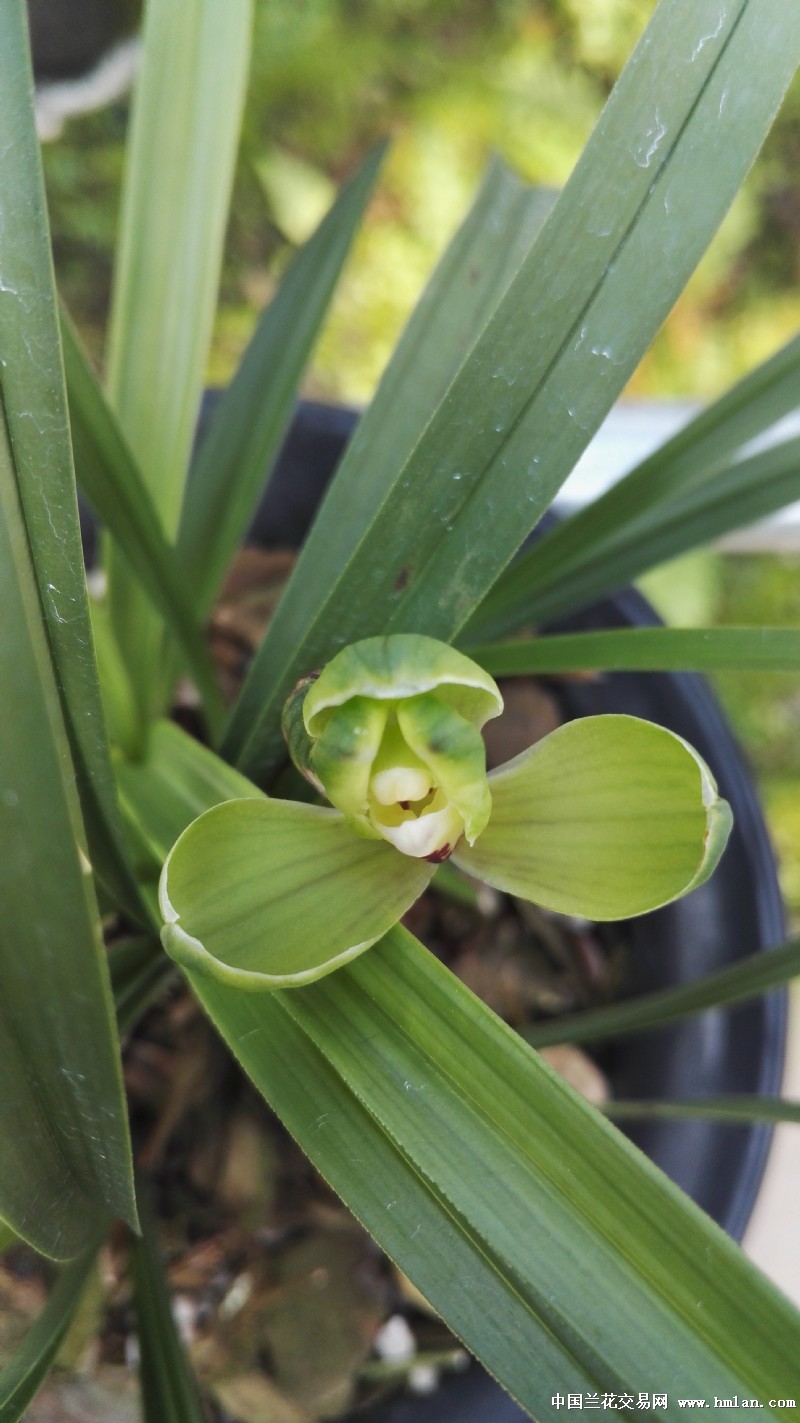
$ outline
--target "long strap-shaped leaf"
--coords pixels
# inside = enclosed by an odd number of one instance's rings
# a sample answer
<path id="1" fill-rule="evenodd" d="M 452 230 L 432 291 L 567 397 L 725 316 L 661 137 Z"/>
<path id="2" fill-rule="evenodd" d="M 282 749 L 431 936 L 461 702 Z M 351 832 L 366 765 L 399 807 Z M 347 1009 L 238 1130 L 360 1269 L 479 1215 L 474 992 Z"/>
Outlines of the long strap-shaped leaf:
<path id="1" fill-rule="evenodd" d="M 119 1033 L 122 1037 L 133 1028 L 144 1010 L 162 990 L 172 967 L 166 961 L 159 942 L 146 936 L 138 936 L 131 939 L 123 940 L 113 946 L 109 955 L 109 965 Z"/>
<path id="2" fill-rule="evenodd" d="M 481 606 L 469 629 L 471 636 L 504 633 L 533 620 L 548 621 L 622 586 L 643 571 L 786 506 L 800 496 L 800 438 L 772 445 L 747 457 L 711 466 L 697 479 L 661 500 L 651 509 L 622 523 L 617 536 L 573 567 L 564 580 L 558 576 L 552 583 L 531 577 L 533 553 L 524 555 Z"/>
<path id="3" fill-rule="evenodd" d="M 4 1221 L 0 1220 L 0 1255 L 17 1243 L 19 1238 L 10 1226 Z"/>
<path id="4" fill-rule="evenodd" d="M 96 1260 L 98 1245 L 94 1244 L 63 1269 L 43 1309 L 16 1352 L 0 1373 L 0 1423 L 15 1423 L 22 1417 L 53 1364 Z"/>
<path id="5" fill-rule="evenodd" d="M 207 610 L 263 492 L 265 474 L 272 466 L 293 411 L 298 384 L 377 177 L 384 150 L 380 147 L 370 156 L 338 196 L 330 212 L 293 261 L 274 298 L 261 319 L 235 377 L 221 399 L 192 468 L 179 530 L 178 553 L 199 608 Z"/>
<path id="6" fill-rule="evenodd" d="M 679 1376 L 683 1393 L 773 1397 L 790 1394 L 800 1334 L 798 1316 L 718 1229 L 625 1140 L 615 1134 L 407 933 L 398 929 L 357 962 L 309 988 L 275 995 L 245 995 L 198 977 L 193 985 L 231 1048 L 319 1168 L 438 1310 L 535 1417 L 546 1417 L 556 1390 L 648 1392 L 656 1379 L 667 1392 Z M 659 1417 L 678 1417 L 674 1393 Z"/>
<path id="7" fill-rule="evenodd" d="M 149 494 L 112 411 L 105 398 L 69 318 L 62 312 L 61 326 L 76 474 L 80 487 L 176 639 L 203 700 L 212 733 L 220 726 L 222 703 L 207 648 L 175 554 L 165 540 Z"/>
<path id="8" fill-rule="evenodd" d="M 176 1328 L 172 1313 L 168 1287 L 158 1245 L 156 1221 L 147 1202 L 145 1190 L 139 1192 L 142 1234 L 131 1246 L 134 1292 L 140 1348 L 140 1381 L 144 1423 L 203 1423 L 206 1416 L 201 1403 L 197 1386 Z"/>
<path id="9" fill-rule="evenodd" d="M 536 1022 L 523 1030 L 524 1037 L 536 1047 L 565 1042 L 575 1043 L 619 1036 L 625 1033 L 640 1032 L 710 1008 L 716 1009 L 746 1001 L 787 983 L 800 974 L 800 939 L 793 939 L 769 951 L 752 954 L 727 967 L 692 982 L 682 984 L 551 1021 Z"/>
<path id="10" fill-rule="evenodd" d="M 620 1100 L 607 1104 L 604 1109 L 614 1119 L 646 1118 L 673 1118 L 696 1119 L 737 1124 L 755 1122 L 800 1124 L 800 1102 L 778 1098 L 761 1097 L 754 1095 L 741 1094 L 721 1097 L 703 1097 L 652 1101 Z"/>
<path id="11" fill-rule="evenodd" d="M 800 383 L 800 338 L 795 338 L 768 360 L 751 372 L 598 499 L 548 533 L 502 575 L 470 621 L 469 634 L 482 637 L 510 629 L 529 618 L 534 599 L 547 597 L 546 616 L 559 614 L 609 589 L 621 576 L 609 557 L 623 546 L 637 543 L 642 520 L 651 528 L 658 528 L 658 516 L 682 491 L 708 481 L 730 467 L 730 457 L 798 406 Z M 588 576 L 593 580 L 574 591 L 577 580 Z M 779 506 L 766 497 L 764 513 Z"/>
<path id="12" fill-rule="evenodd" d="M 126 858 L 117 814 L 92 647 L 79 530 L 43 184 L 34 124 L 24 0 L 10 0 L 0 7 L 0 190 L 4 194 L 0 231 L 0 351 L 2 355 L 2 400 L 13 450 L 14 469 L 68 732 L 76 765 L 93 866 L 119 904 L 141 921 L 147 917 Z"/>
<path id="13" fill-rule="evenodd" d="M 3 636 L 0 640 L 0 694 L 4 727 L 0 742 L 0 898 L 2 909 L 0 964 L 0 1213 L 40 1251 L 62 1259 L 81 1249 L 98 1215 L 120 1215 L 134 1222 L 130 1153 L 108 975 L 68 746 L 5 429 L 0 424 L 0 606 L 3 610 Z"/>
<path id="14" fill-rule="evenodd" d="M 514 675 L 551 674 L 583 670 L 700 671 L 728 669 L 788 672 L 800 670 L 800 629 L 780 628 L 676 628 L 656 627 L 544 636 L 539 638 L 469 647 L 470 656 L 495 677 Z"/>
<path id="15" fill-rule="evenodd" d="M 109 394 L 125 437 L 141 471 L 168 539 L 176 533 L 186 474 L 206 368 L 248 61 L 253 0 L 149 0 L 146 10 L 143 63 L 135 97 L 123 207 L 119 258 L 115 273 L 109 351 Z M 164 694 L 157 672 L 161 643 L 161 624 L 125 573 L 112 559 L 110 589 L 114 618 L 145 723 Z"/>
<path id="16" fill-rule="evenodd" d="M 328 541 L 329 558 L 301 566 L 308 592 L 279 611 L 231 728 L 227 747 L 252 775 L 267 769 L 275 752 L 276 702 L 294 677 L 325 660 L 337 643 L 387 629 L 386 606 L 394 609 L 387 626 L 452 639 L 545 509 L 630 375 L 708 243 L 757 151 L 800 56 L 800 10 L 770 0 L 662 0 L 566 188 L 515 278 L 409 458 L 381 471 L 383 501 L 367 532 L 357 519 L 335 528 L 327 508 L 320 517 L 318 539 Z M 264 668 L 268 665 L 277 691 L 265 702 Z"/>
<path id="17" fill-rule="evenodd" d="M 524 187 L 499 161 L 491 164 L 472 209 L 437 268 L 394 353 L 372 403 L 360 422 L 324 506 L 324 513 L 311 532 L 295 575 L 281 603 L 281 628 L 276 654 L 293 668 L 291 637 L 306 647 L 305 658 L 319 642 L 305 621 L 319 610 L 324 621 L 325 598 L 348 555 L 348 541 L 378 516 L 390 474 L 402 465 L 471 345 L 491 314 L 551 208 L 554 195 Z M 262 705 L 279 709 L 293 681 L 293 672 L 275 673 L 275 634 L 271 634 L 235 713 L 226 744 L 233 749 Z"/>
<path id="18" fill-rule="evenodd" d="M 147 8 L 143 61 L 135 97 L 123 207 L 119 257 L 115 274 L 109 350 L 109 389 L 114 407 L 167 531 L 176 529 L 205 372 L 247 65 L 252 8 L 248 0 L 151 0 Z"/>

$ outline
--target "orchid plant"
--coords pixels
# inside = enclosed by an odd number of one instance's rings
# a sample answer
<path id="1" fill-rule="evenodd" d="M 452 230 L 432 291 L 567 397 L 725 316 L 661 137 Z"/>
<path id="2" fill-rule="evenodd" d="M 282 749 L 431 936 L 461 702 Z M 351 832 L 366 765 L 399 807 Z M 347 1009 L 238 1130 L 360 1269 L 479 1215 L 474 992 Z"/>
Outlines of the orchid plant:
<path id="1" fill-rule="evenodd" d="M 0 5 L 0 671 L 5 715 L 0 750 L 2 944 L 0 957 L 0 1210 L 6 1235 L 65 1265 L 41 1318 L 0 1374 L 0 1418 L 19 1419 L 57 1352 L 113 1221 L 130 1227 L 146 1419 L 199 1419 L 200 1405 L 170 1316 L 152 1220 L 137 1198 L 118 1049 L 177 966 L 227 1046 L 327 1180 L 475 1354 L 534 1417 L 546 1417 L 559 1390 L 643 1392 L 667 1374 L 688 1394 L 787 1399 L 796 1384 L 798 1316 L 710 1221 L 398 923 L 447 855 L 460 873 L 540 904 L 597 919 L 634 915 L 699 886 L 721 856 L 730 820 L 708 768 L 683 740 L 652 724 L 615 715 L 569 723 L 487 776 L 480 727 L 502 707 L 494 676 L 620 668 L 798 667 L 798 634 L 760 628 L 517 636 L 668 557 L 797 497 L 798 442 L 772 429 L 797 403 L 800 342 L 793 340 L 585 512 L 519 551 L 630 376 L 730 205 L 800 60 L 800 8 L 778 0 L 661 0 L 561 196 L 529 191 L 497 162 L 435 274 L 337 471 L 233 707 L 224 706 L 202 630 L 291 417 L 299 380 L 381 164 L 368 157 L 284 276 L 200 445 L 194 449 L 247 70 L 252 0 L 147 0 L 103 385 L 57 304 L 33 111 L 23 0 Z M 799 971 L 792 943 L 698 989 L 694 1006 L 723 1002 Z M 77 517 L 76 480 L 103 527 L 102 574 L 87 591 Z M 192 684 L 205 738 L 189 737 L 170 717 L 179 677 Z M 658 1004 L 626 1005 L 628 1024 L 658 1021 Z M 282 726 L 300 777 L 287 774 Z"/>

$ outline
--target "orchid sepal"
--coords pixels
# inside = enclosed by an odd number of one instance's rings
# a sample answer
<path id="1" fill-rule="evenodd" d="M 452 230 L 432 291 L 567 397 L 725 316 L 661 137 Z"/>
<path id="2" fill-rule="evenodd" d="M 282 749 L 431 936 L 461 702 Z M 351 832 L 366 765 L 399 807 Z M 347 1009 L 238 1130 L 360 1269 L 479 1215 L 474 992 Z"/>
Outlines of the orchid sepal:
<path id="1" fill-rule="evenodd" d="M 474 846 L 459 844 L 453 858 L 459 868 L 499 889 L 554 910 L 597 921 L 618 920 L 649 912 L 700 887 L 711 875 L 725 847 L 732 823 L 729 805 L 720 797 L 710 769 L 687 741 L 664 728 L 632 716 L 610 714 L 568 722 L 489 776 L 493 802 L 489 825 Z"/>
<path id="2" fill-rule="evenodd" d="M 338 810 L 265 798 L 230 800 L 214 806 L 191 823 L 175 843 L 163 867 L 159 888 L 163 947 L 185 969 L 253 992 L 299 987 L 329 973 L 366 950 L 391 927 L 421 894 L 433 874 L 433 866 L 396 854 L 386 842 L 357 840 Z"/>

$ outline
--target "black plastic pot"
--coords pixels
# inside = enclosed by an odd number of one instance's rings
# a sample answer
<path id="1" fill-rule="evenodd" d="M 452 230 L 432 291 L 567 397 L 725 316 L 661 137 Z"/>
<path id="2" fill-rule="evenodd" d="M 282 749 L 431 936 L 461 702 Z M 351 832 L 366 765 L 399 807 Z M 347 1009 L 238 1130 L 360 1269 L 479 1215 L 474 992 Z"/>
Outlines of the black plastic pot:
<path id="1" fill-rule="evenodd" d="M 34 71 L 37 82 L 50 82 L 74 79 L 89 72 L 113 46 L 133 29 L 141 7 L 138 0 L 27 0 L 31 45 Z"/>
<path id="2" fill-rule="evenodd" d="M 634 994 L 702 976 L 758 949 L 767 949 L 784 937 L 783 909 L 769 840 L 745 760 L 707 683 L 695 674 L 609 674 L 596 682 L 558 687 L 568 717 L 622 711 L 657 722 L 689 740 L 707 761 L 734 813 L 734 829 L 723 860 L 709 883 L 677 903 L 630 922 L 631 974 L 627 992 Z M 735 1093 L 776 1094 L 780 1088 L 785 1042 L 786 996 L 777 991 L 735 1011 L 711 1010 L 671 1028 L 611 1043 L 604 1065 L 617 1096 L 638 1098 Z M 767 1125 L 733 1126 L 702 1121 L 660 1120 L 626 1126 L 629 1136 L 733 1237 L 740 1240 L 752 1210 L 765 1165 L 771 1132 Z M 358 417 L 354 411 L 306 402 L 300 406 L 252 528 L 250 541 L 265 547 L 297 547 L 302 540 Z M 477 1365 L 462 1376 L 448 1378 L 432 1398 L 402 1397 L 357 1415 L 363 1423 L 520 1423 L 527 1417 Z M 651 607 L 629 588 L 559 625 L 559 630 L 646 626 L 659 622 Z"/>

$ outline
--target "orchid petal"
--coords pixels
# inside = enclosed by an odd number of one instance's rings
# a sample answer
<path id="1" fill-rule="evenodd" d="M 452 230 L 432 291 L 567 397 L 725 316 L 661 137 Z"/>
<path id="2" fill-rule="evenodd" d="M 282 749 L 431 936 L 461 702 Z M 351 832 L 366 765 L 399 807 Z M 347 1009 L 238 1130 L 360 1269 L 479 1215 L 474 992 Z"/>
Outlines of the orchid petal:
<path id="1" fill-rule="evenodd" d="M 161 935 L 166 950 L 184 967 L 251 990 L 285 988 L 314 981 L 363 952 L 389 929 L 419 896 L 430 880 L 434 866 L 400 854 L 384 841 L 355 837 L 339 812 L 306 804 L 266 799 L 226 801 L 201 815 L 180 835 L 163 868 L 159 894 L 165 925 Z"/>
<path id="2" fill-rule="evenodd" d="M 369 806 L 369 786 L 373 763 L 380 747 L 387 719 L 387 705 L 362 697 L 356 697 L 333 710 L 319 739 L 313 743 L 309 759 L 311 767 L 332 804 L 349 816 L 365 817 Z"/>
<path id="3" fill-rule="evenodd" d="M 430 769 L 433 782 L 459 813 L 467 839 L 471 845 L 484 828 L 491 812 L 491 798 L 486 775 L 486 754 L 482 735 L 472 724 L 442 701 L 437 694 L 429 693 L 398 703 L 397 721 L 406 742 L 411 749 Z"/>
<path id="4" fill-rule="evenodd" d="M 478 728 L 502 711 L 502 698 L 493 679 L 468 657 L 438 640 L 416 634 L 395 634 L 385 637 L 368 638 L 344 648 L 332 660 L 310 686 L 303 704 L 304 723 L 310 735 L 319 736 L 332 709 L 357 696 L 392 702 L 432 691 Z"/>
<path id="5" fill-rule="evenodd" d="M 462 869 L 496 887 L 554 910 L 600 920 L 625 918 L 652 910 L 702 884 L 713 871 L 723 851 L 731 825 L 730 807 L 719 797 L 711 773 L 694 750 L 678 736 L 651 723 L 630 716 L 606 715 L 570 722 L 489 776 L 493 807 L 489 824 L 472 848 L 460 844 L 452 858 Z"/>

